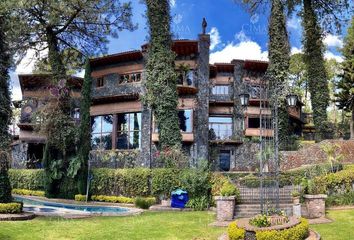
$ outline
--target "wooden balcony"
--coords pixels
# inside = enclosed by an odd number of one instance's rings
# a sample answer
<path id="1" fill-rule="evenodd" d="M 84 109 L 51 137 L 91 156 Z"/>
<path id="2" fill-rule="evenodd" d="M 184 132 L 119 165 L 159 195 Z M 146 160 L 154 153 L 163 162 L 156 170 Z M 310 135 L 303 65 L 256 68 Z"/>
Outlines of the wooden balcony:
<path id="1" fill-rule="evenodd" d="M 182 141 L 185 142 L 194 142 L 194 134 L 192 133 L 182 133 Z M 153 142 L 158 142 L 159 140 L 159 138 L 158 133 L 152 133 L 152 137 L 151 138 Z"/>
<path id="2" fill-rule="evenodd" d="M 245 131 L 245 136 L 251 136 L 251 137 L 255 136 L 257 137 L 261 135 L 261 129 L 259 128 L 246 128 Z M 267 137 L 272 137 L 274 134 L 274 130 L 272 129 L 263 129 L 262 132 L 262 136 Z"/>
<path id="3" fill-rule="evenodd" d="M 178 84 L 177 86 L 177 90 L 179 95 L 193 95 L 198 93 L 198 88 L 196 88 L 196 87 L 192 85 L 182 84 Z"/>

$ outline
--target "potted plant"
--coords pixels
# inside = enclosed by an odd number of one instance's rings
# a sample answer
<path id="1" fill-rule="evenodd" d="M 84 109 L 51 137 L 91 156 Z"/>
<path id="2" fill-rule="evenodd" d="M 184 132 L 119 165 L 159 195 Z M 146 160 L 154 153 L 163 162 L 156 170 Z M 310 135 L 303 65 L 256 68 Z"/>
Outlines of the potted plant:
<path id="1" fill-rule="evenodd" d="M 294 191 L 291 193 L 292 195 L 293 204 L 296 205 L 300 203 L 300 193 L 298 191 Z"/>
<path id="2" fill-rule="evenodd" d="M 235 204 L 240 195 L 239 191 L 235 185 L 228 181 L 226 182 L 225 182 L 220 190 L 220 195 L 222 196 L 215 196 L 217 215 L 217 220 L 220 221 L 229 221 L 233 219 L 234 218 Z"/>
<path id="3" fill-rule="evenodd" d="M 315 186 L 313 180 L 307 179 L 303 179 L 301 184 L 303 188 L 303 193 L 304 193 L 303 197 L 307 212 L 307 217 L 311 219 L 315 218 L 319 218 L 325 216 L 325 200 L 327 197 L 327 195 L 320 192 L 318 192 L 318 190 Z"/>

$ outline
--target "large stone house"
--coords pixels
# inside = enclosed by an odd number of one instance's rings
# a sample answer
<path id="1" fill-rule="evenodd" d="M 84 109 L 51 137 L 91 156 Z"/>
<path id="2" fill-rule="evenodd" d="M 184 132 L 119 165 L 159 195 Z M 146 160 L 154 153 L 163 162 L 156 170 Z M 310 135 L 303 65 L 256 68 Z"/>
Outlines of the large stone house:
<path id="1" fill-rule="evenodd" d="M 190 158 L 191 165 L 202 159 L 213 159 L 216 164 L 216 170 L 227 171 L 231 170 L 246 171 L 254 170 L 257 166 L 256 156 L 258 149 L 258 144 L 245 139 L 260 138 L 262 125 L 262 136 L 272 137 L 273 129 L 264 126 L 271 126 L 271 109 L 260 109 L 261 102 L 266 102 L 262 97 L 263 76 L 268 66 L 267 62 L 251 60 L 234 60 L 229 63 L 219 63 L 209 64 L 209 55 L 210 35 L 201 33 L 196 40 L 174 40 L 172 49 L 176 54 L 175 66 L 180 75 L 177 88 L 178 92 L 179 125 L 182 135 L 183 149 Z M 145 92 L 145 67 L 147 55 L 148 44 L 144 44 L 139 50 L 124 52 L 97 58 L 91 59 L 91 63 L 93 82 L 92 89 L 92 105 L 90 111 L 92 118 L 92 149 L 118 150 L 126 152 L 133 151 L 138 151 L 136 166 L 153 167 L 155 154 L 159 140 L 157 130 L 155 126 L 153 112 L 142 100 Z M 295 108 L 289 109 L 289 122 L 295 134 L 301 135 L 303 122 L 301 116 L 301 103 Z M 250 95 L 249 107 L 241 107 L 239 95 L 247 91 Z M 29 141 L 20 135 L 19 142 Z M 26 89 L 22 89 L 25 99 L 27 98 Z M 26 113 L 26 108 L 22 108 L 22 112 Z M 27 131 L 22 126 L 21 131 Z"/>

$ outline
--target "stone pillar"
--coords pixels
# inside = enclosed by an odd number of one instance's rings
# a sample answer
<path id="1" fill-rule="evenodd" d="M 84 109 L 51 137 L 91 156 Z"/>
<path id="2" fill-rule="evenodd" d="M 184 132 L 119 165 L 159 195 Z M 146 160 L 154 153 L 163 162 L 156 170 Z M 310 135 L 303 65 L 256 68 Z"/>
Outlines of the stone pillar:
<path id="1" fill-rule="evenodd" d="M 144 105 L 143 104 L 142 113 L 141 111 L 142 116 L 141 137 L 141 152 L 139 161 L 140 162 L 136 164 L 141 167 L 145 167 L 150 168 L 151 166 L 151 147 L 152 149 L 151 143 L 152 145 L 151 134 L 152 120 L 151 109 Z"/>
<path id="2" fill-rule="evenodd" d="M 215 197 L 217 213 L 217 220 L 220 221 L 229 221 L 233 220 L 234 216 L 235 202 L 235 196 L 231 196 L 227 197 L 226 197 L 219 196 Z"/>
<path id="3" fill-rule="evenodd" d="M 234 115 L 235 125 L 234 134 L 237 138 L 242 139 L 244 134 L 243 128 L 244 120 L 244 115 L 243 110 L 240 103 L 239 94 L 241 94 L 243 83 L 242 84 L 243 70 L 243 65 L 244 65 L 243 61 L 237 60 L 233 60 L 232 62 L 234 65 L 234 84 L 233 82 L 234 91 L 233 98 L 234 96 L 233 102 L 234 100 Z"/>
<path id="4" fill-rule="evenodd" d="M 325 200 L 327 197 L 327 195 L 323 194 L 319 194 L 317 195 L 304 195 L 305 204 L 307 209 L 307 217 L 311 219 L 316 218 L 324 217 L 325 215 Z"/>
<path id="5" fill-rule="evenodd" d="M 197 76 L 196 87 L 198 88 L 197 101 L 197 107 L 195 111 L 195 119 L 194 123 L 195 129 L 195 145 L 196 153 L 195 160 L 204 159 L 208 160 L 209 136 L 209 128 L 208 124 L 209 112 L 209 57 L 210 35 L 206 34 L 199 34 L 198 48 L 199 52 L 197 62 Z"/>

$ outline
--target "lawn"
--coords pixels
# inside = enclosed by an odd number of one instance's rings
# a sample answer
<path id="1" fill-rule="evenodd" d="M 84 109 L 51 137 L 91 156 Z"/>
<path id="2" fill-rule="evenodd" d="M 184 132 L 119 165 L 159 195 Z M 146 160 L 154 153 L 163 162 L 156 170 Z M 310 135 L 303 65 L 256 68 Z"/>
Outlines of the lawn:
<path id="1" fill-rule="evenodd" d="M 38 240 L 42 239 L 49 240 L 80 239 L 84 240 L 93 239 L 102 239 L 106 240 L 113 239 L 117 240 L 150 239 L 167 239 L 172 240 L 177 239 L 181 239 L 185 240 L 190 239 L 198 240 L 207 239 L 216 239 L 223 232 L 225 232 L 225 228 L 210 227 L 207 225 L 215 220 L 215 214 L 207 212 L 148 212 L 138 216 L 124 217 L 99 217 L 84 219 L 71 220 L 60 218 L 37 218 L 31 221 L 17 222 L 0 222 L 0 240 Z"/>
<path id="2" fill-rule="evenodd" d="M 335 211 L 329 211 L 327 215 L 330 218 L 334 220 L 334 222 L 327 224 L 311 225 L 310 227 L 321 234 L 323 240 L 353 240 L 354 238 L 354 210 L 339 210 Z"/>

